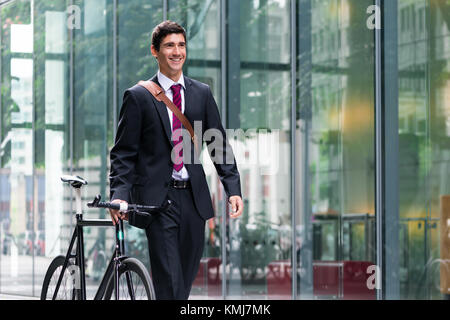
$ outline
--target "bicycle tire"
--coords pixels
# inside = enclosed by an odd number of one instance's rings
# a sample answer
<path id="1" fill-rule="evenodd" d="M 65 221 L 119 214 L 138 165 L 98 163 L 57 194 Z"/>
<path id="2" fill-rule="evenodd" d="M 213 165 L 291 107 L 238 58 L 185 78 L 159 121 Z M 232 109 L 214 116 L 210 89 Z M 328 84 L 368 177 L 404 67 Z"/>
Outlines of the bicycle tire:
<path id="1" fill-rule="evenodd" d="M 128 272 L 131 276 L 133 284 L 133 289 L 135 294 L 138 293 L 136 297 L 137 300 L 141 299 L 144 300 L 155 300 L 156 298 L 152 281 L 150 276 L 146 268 L 141 261 L 134 258 L 127 258 L 121 262 L 123 263 L 119 269 L 119 299 L 127 300 L 131 298 L 128 293 L 128 288 L 126 280 L 125 272 Z M 112 274 L 107 286 L 104 296 L 104 300 L 115 299 L 114 292 L 114 277 Z M 135 285 L 135 280 L 141 282 L 143 289 Z M 145 295 L 141 295 L 145 292 Z"/>
<path id="2" fill-rule="evenodd" d="M 54 292 L 53 291 L 49 293 L 48 291 L 51 280 L 56 286 L 60 273 L 60 269 L 58 273 L 58 268 L 62 268 L 65 261 L 65 256 L 60 255 L 54 258 L 46 272 L 44 279 L 42 288 L 41 293 L 41 300 L 52 300 Z M 60 291 L 57 295 L 57 300 L 78 300 L 79 297 L 78 290 L 74 290 L 73 279 L 67 267 L 65 273 L 61 282 L 60 288 L 66 289 L 65 285 L 68 279 L 71 282 L 73 287 L 68 290 Z M 68 267 L 75 265 L 69 261 Z M 60 292 L 62 293 L 60 296 Z"/>

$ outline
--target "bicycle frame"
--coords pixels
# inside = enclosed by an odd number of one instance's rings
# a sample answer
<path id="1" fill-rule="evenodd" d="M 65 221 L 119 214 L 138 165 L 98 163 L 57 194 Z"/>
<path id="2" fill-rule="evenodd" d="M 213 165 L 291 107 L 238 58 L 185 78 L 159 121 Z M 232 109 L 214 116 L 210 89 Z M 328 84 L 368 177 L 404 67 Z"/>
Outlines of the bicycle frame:
<path id="1" fill-rule="evenodd" d="M 84 220 L 81 207 L 81 193 L 80 188 L 76 188 L 76 224 L 60 275 L 52 299 L 55 300 L 65 271 L 69 263 L 69 259 L 75 258 L 75 263 L 79 269 L 79 288 L 75 288 L 79 293 L 80 300 L 86 300 L 85 262 L 83 228 L 86 227 L 108 227 L 113 225 L 112 220 L 100 219 L 89 219 Z M 115 238 L 116 242 L 115 250 L 106 270 L 96 294 L 93 300 L 98 300 L 102 298 L 105 292 L 107 285 L 112 273 L 114 273 L 115 293 L 115 299 L 119 299 L 118 285 L 119 283 L 119 269 L 122 260 L 126 259 L 125 252 L 125 247 L 123 225 L 123 221 L 119 219 L 119 223 L 116 226 Z M 127 272 L 126 277 L 130 296 L 134 299 L 130 275 Z M 76 253 L 72 254 L 73 247 L 76 242 Z"/>

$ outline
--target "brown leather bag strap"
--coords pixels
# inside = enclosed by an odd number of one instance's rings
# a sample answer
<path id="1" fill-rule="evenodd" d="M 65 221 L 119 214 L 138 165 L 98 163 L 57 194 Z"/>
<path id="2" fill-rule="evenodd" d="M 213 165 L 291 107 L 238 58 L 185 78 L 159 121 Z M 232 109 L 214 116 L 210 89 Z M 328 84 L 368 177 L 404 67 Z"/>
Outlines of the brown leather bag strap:
<path id="1" fill-rule="evenodd" d="M 154 96 L 157 101 L 161 101 L 165 103 L 165 104 L 176 116 L 180 120 L 183 125 L 188 131 L 194 144 L 197 154 L 199 153 L 197 142 L 197 138 L 191 125 L 189 121 L 173 102 L 166 96 L 163 89 L 158 86 L 155 82 L 149 80 L 147 81 L 142 81 L 142 80 L 138 82 L 138 85 L 142 86 L 145 88 Z"/>

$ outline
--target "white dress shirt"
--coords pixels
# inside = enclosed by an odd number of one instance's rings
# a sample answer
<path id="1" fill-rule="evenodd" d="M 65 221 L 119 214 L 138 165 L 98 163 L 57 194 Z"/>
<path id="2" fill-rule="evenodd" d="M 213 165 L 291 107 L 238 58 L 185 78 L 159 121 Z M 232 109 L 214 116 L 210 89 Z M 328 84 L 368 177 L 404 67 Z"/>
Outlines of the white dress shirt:
<path id="1" fill-rule="evenodd" d="M 185 87 L 184 78 L 183 73 L 180 77 L 177 82 L 175 82 L 163 74 L 158 70 L 157 77 L 158 77 L 158 81 L 162 88 L 165 92 L 166 96 L 173 102 L 173 93 L 170 87 L 175 84 L 181 84 L 182 86 L 180 91 L 181 99 L 181 105 L 182 109 L 181 111 L 184 115 L 185 109 L 185 96 L 184 98 Z M 178 172 L 174 169 L 172 173 L 172 178 L 176 180 L 189 180 L 189 175 L 184 165 L 183 165 L 182 169 Z M 172 131 L 173 125 L 173 112 L 167 107 L 166 107 L 168 114 L 170 122 L 170 127 Z"/>

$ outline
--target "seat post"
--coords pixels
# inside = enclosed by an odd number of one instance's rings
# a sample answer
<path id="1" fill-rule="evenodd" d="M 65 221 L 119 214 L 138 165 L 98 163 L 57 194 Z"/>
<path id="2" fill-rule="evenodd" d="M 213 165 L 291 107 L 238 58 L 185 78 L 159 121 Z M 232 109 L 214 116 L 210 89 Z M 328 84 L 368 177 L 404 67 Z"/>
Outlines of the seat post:
<path id="1" fill-rule="evenodd" d="M 76 215 L 82 215 L 82 209 L 81 192 L 81 187 L 77 188 L 73 188 L 75 189 L 75 195 L 76 211 Z"/>

